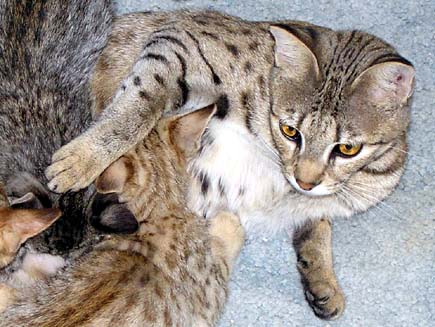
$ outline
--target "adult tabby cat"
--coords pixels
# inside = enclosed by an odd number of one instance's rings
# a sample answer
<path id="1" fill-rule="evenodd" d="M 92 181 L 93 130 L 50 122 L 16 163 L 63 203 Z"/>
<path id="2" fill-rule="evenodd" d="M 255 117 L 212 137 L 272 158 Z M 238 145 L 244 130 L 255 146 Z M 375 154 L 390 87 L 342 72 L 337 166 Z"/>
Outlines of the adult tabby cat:
<path id="1" fill-rule="evenodd" d="M 191 162 L 190 208 L 207 217 L 225 208 L 240 216 L 243 224 L 249 228 L 276 230 L 297 226 L 294 242 L 306 297 L 317 316 L 327 319 L 337 318 L 344 309 L 344 299 L 335 277 L 332 265 L 330 218 L 351 215 L 365 210 L 383 200 L 396 186 L 403 171 L 406 157 L 406 137 L 409 120 L 409 100 L 413 91 L 414 69 L 394 48 L 375 36 L 359 31 L 336 31 L 302 22 L 250 22 L 214 12 L 181 12 L 168 13 L 139 13 L 127 15 L 117 20 L 107 47 L 99 61 L 93 84 L 98 93 L 97 112 L 107 107 L 94 125 L 79 137 L 55 153 L 52 164 L 46 171 L 53 191 L 77 190 L 90 184 L 105 168 L 145 137 L 160 118 L 189 112 L 215 102 L 219 108 L 202 139 L 202 150 Z"/>
<path id="2" fill-rule="evenodd" d="M 98 249 L 84 256 L 78 263 L 48 284 L 22 293 L 18 303 L 0 316 L 0 326 L 48 326 L 52 327 L 85 326 L 172 326 L 195 327 L 213 326 L 219 316 L 225 302 L 230 271 L 243 243 L 243 230 L 237 217 L 229 213 L 222 212 L 210 220 L 208 230 L 205 219 L 194 214 L 187 208 L 185 195 L 188 182 L 186 167 L 186 157 L 199 145 L 197 141 L 214 110 L 213 106 L 182 117 L 161 122 L 158 128 L 126 155 L 111 165 L 96 182 L 97 188 L 103 192 L 117 192 L 141 222 L 140 231 L 134 236 L 112 236 L 98 245 Z"/>
<path id="3" fill-rule="evenodd" d="M 104 203 L 104 208 L 97 207 L 103 202 L 100 197 L 93 203 L 94 209 L 90 205 L 95 192 L 92 187 L 81 192 L 58 195 L 47 191 L 44 172 L 55 150 L 81 133 L 89 125 L 91 116 L 90 76 L 98 55 L 106 43 L 112 20 L 110 2 L 106 0 L 67 1 L 43 0 L 23 1 L 8 0 L 0 2 L 0 182 L 5 189 L 12 205 L 10 209 L 6 196 L 0 209 L 0 281 L 15 285 L 27 283 L 33 276 L 40 277 L 42 271 L 51 272 L 64 265 L 64 259 L 74 258 L 91 242 L 95 241 L 95 234 L 88 222 L 94 214 L 104 216 L 105 223 L 109 220 L 110 203 Z M 47 209 L 54 207 L 59 208 L 63 215 L 47 232 L 33 238 L 20 248 L 25 240 L 50 226 L 60 213 L 58 209 Z M 135 217 L 124 207 L 124 216 Z M 134 219 L 133 229 L 137 229 L 137 223 Z M 55 258 L 46 254 L 63 256 Z"/>

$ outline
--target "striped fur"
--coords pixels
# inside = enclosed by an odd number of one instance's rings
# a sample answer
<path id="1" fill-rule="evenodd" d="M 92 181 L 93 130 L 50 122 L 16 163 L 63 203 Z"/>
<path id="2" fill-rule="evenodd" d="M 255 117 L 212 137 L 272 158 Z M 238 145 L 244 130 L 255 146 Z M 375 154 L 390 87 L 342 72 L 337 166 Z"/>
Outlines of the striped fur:
<path id="1" fill-rule="evenodd" d="M 272 232 L 296 228 L 329 231 L 319 219 L 353 215 L 379 203 L 393 191 L 403 173 L 407 149 L 406 138 L 409 121 L 409 103 L 413 88 L 414 68 L 394 48 L 375 36 L 359 31 L 336 31 L 302 22 L 251 22 L 214 12 L 182 12 L 169 13 L 139 13 L 127 15 L 118 19 L 107 47 L 99 61 L 93 84 L 99 99 L 95 112 L 106 109 L 94 126 L 54 155 L 52 165 L 47 171 L 52 190 L 79 189 L 87 185 L 111 163 L 146 136 L 160 118 L 192 111 L 215 102 L 218 110 L 202 140 L 200 153 L 190 162 L 191 181 L 189 192 L 189 207 L 207 218 L 224 209 L 237 213 L 246 229 Z M 331 287 L 340 299 L 330 299 L 334 305 L 317 307 L 316 315 L 326 318 L 335 318 L 343 311 L 344 301 L 333 274 L 331 262 L 325 262 L 317 275 L 300 269 L 303 278 L 315 280 L 326 270 L 325 287 Z M 338 144 L 362 145 L 362 150 L 353 158 L 345 158 L 337 153 Z M 317 235 L 310 245 L 324 246 L 319 251 L 331 258 L 330 241 L 325 243 L 320 234 L 314 231 L 305 235 Z M 297 128 L 300 137 L 294 142 L 282 134 L 282 124 Z M 312 185 L 310 190 L 303 189 L 300 185 Z M 320 296 L 323 290 L 311 291 Z"/>
<path id="2" fill-rule="evenodd" d="M 17 296 L 19 300 L 0 317 L 0 326 L 49 326 L 53 327 L 84 326 L 199 326 L 213 326 L 221 313 L 227 296 L 227 285 L 231 269 L 243 243 L 244 233 L 237 216 L 223 212 L 207 222 L 187 209 L 185 196 L 188 179 L 183 151 L 187 149 L 176 146 L 192 136 L 191 130 L 195 127 L 177 126 L 172 122 L 160 125 L 159 131 L 154 130 L 147 139 L 107 169 L 97 182 L 97 188 L 103 192 L 112 191 L 115 185 L 122 201 L 126 203 L 139 220 L 140 228 L 136 235 L 126 236 L 109 236 L 96 246 L 95 250 L 87 255 L 56 279 L 33 290 L 24 290 Z M 188 136 L 169 137 L 172 129 L 187 130 Z M 194 121 L 205 126 L 209 119 L 200 118 Z M 196 112 L 190 115 L 202 114 Z"/>

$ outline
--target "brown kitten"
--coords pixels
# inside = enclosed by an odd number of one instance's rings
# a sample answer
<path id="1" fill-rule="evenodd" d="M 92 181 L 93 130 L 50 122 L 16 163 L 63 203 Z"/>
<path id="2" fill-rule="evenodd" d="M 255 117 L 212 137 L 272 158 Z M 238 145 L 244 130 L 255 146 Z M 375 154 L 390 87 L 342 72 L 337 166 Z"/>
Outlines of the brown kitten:
<path id="1" fill-rule="evenodd" d="M 97 250 L 82 258 L 80 262 L 57 279 L 46 285 L 41 285 L 37 290 L 24 292 L 20 296 L 21 300 L 0 317 L 0 326 L 126 326 L 213 326 L 217 320 L 227 297 L 227 284 L 233 264 L 243 244 L 244 234 L 238 218 L 230 213 L 220 213 L 209 221 L 208 228 L 205 220 L 187 209 L 185 196 L 188 179 L 186 168 L 186 157 L 193 153 L 209 119 L 215 111 L 213 106 L 179 118 L 163 121 L 148 137 L 127 154 L 114 163 L 97 179 L 96 186 L 102 192 L 116 192 L 140 220 L 140 231 L 134 236 L 109 236 L 99 245 Z"/>
<path id="2" fill-rule="evenodd" d="M 45 230 L 53 224 L 61 215 L 60 210 L 52 208 L 48 209 L 15 209 L 11 207 L 3 187 L 0 182 L 0 269 L 9 265 L 15 258 L 20 249 L 21 245 L 29 239 Z M 0 276 L 0 312 L 13 301 L 16 287 L 26 286 L 37 280 L 45 278 L 50 274 L 41 264 L 42 255 L 33 254 L 29 252 L 25 254 L 19 268 L 5 278 L 5 275 Z M 24 205 L 28 202 L 33 202 L 34 196 L 29 194 L 21 198 L 16 200 L 14 204 Z M 50 262 L 59 261 L 56 257 L 46 254 L 44 260 L 50 260 Z"/>

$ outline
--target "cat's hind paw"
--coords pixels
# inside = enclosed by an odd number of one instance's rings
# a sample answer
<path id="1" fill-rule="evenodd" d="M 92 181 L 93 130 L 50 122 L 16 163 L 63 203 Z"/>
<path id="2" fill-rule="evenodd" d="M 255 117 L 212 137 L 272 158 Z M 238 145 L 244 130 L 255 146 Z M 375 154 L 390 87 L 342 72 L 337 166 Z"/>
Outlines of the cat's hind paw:
<path id="1" fill-rule="evenodd" d="M 98 161 L 90 143 L 83 137 L 79 137 L 61 148 L 53 155 L 51 165 L 46 169 L 45 174 L 49 181 L 48 186 L 53 192 L 59 193 L 63 193 L 67 191 L 77 191 L 90 185 L 102 172 L 105 168 L 100 161 Z"/>

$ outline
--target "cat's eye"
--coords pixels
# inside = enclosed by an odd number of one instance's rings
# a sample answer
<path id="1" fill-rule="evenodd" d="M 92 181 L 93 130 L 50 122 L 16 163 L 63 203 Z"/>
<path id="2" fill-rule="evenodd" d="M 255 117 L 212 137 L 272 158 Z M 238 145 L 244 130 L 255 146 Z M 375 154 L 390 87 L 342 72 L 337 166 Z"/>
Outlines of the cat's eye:
<path id="1" fill-rule="evenodd" d="M 353 157 L 357 155 L 361 150 L 362 149 L 362 145 L 360 144 L 355 145 L 349 144 L 339 144 L 335 147 L 334 151 L 339 155 L 345 157 Z"/>
<path id="2" fill-rule="evenodd" d="M 288 125 L 281 123 L 280 126 L 281 131 L 285 137 L 286 137 L 291 140 L 296 141 L 298 141 L 300 137 L 300 134 L 297 129 Z"/>

